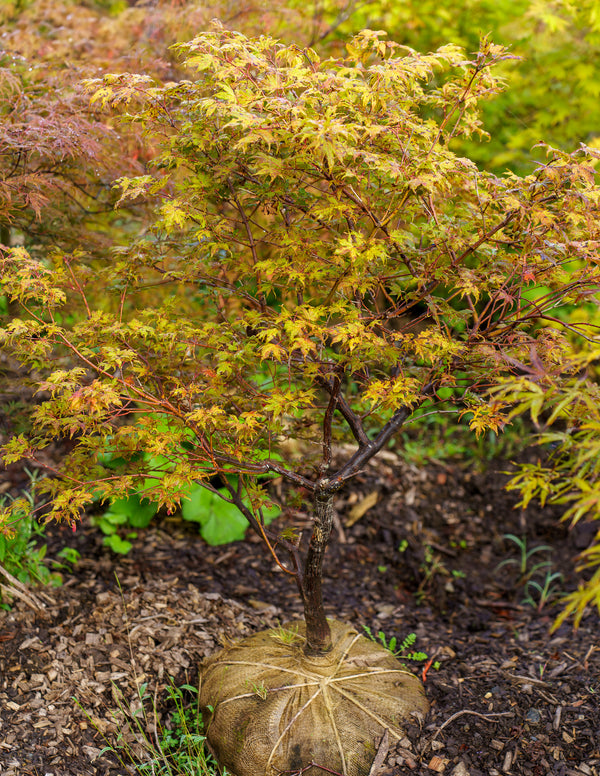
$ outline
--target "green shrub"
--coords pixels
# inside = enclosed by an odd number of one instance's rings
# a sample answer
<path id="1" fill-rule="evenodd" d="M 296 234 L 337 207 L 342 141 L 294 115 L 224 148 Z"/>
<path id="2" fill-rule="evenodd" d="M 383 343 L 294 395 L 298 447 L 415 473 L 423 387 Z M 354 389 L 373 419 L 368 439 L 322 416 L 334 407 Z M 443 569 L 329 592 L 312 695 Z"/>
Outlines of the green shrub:
<path id="1" fill-rule="evenodd" d="M 77 561 L 78 553 L 71 548 L 65 548 L 57 554 L 62 562 L 46 558 L 47 546 L 43 543 L 45 535 L 44 527 L 39 523 L 35 513 L 35 490 L 39 479 L 37 473 L 25 469 L 31 481 L 28 489 L 24 491 L 22 497 L 16 500 L 6 496 L 0 499 L 0 507 L 12 503 L 13 509 L 11 515 L 10 532 L 0 533 L 0 579 L 3 569 L 22 583 L 29 585 L 50 585 L 57 586 L 62 584 L 62 577 L 59 570 Z M 0 608 L 8 608 L 8 604 L 0 595 Z"/>

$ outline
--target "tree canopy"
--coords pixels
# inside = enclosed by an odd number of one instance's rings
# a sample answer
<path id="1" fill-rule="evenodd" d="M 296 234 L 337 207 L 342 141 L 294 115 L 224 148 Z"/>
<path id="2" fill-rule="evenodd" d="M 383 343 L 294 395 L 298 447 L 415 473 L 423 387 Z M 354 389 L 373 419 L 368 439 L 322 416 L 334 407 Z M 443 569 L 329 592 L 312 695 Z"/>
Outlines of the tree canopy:
<path id="1" fill-rule="evenodd" d="M 135 491 L 174 510 L 195 481 L 215 490 L 216 474 L 226 488 L 217 492 L 239 507 L 275 553 L 275 543 L 297 558 L 294 539 L 267 536 L 261 510 L 268 500 L 256 478 L 277 474 L 316 495 L 316 530 L 324 532 L 333 494 L 387 443 L 410 416 L 446 408 L 467 419 L 475 434 L 502 429 L 514 407 L 580 424 L 597 398 L 597 387 L 581 370 L 599 354 L 592 347 L 577 357 L 563 330 L 594 340 L 589 324 L 561 321 L 561 310 L 593 300 L 599 288 L 598 253 L 600 191 L 594 178 L 598 152 L 584 145 L 572 154 L 546 146 L 546 159 L 530 175 L 494 175 L 451 150 L 453 141 L 482 133 L 480 103 L 501 89 L 493 69 L 513 55 L 485 39 L 473 58 L 449 44 L 430 54 L 418 54 L 366 29 L 347 42 L 345 56 L 330 57 L 264 36 L 255 39 L 218 26 L 179 46 L 186 78 L 163 84 L 148 74 L 113 74 L 87 81 L 93 105 L 120 117 L 152 148 L 144 175 L 120 177 L 117 208 L 153 202 L 152 224 L 114 247 L 109 261 L 98 262 L 96 255 L 63 247 L 39 257 L 21 246 L 2 250 L 3 289 L 23 309 L 0 332 L 2 346 L 37 372 L 36 385 L 47 397 L 35 411 L 33 433 L 16 436 L 3 448 L 4 461 L 33 459 L 58 436 L 74 439 L 73 450 L 45 486 L 52 499 L 48 516 L 73 521 L 93 498 L 114 499 Z M 355 449 L 340 462 L 331 449 L 340 441 L 351 441 Z M 289 439 L 302 442 L 301 457 L 290 453 Z M 106 454 L 121 463 L 106 469 Z"/>

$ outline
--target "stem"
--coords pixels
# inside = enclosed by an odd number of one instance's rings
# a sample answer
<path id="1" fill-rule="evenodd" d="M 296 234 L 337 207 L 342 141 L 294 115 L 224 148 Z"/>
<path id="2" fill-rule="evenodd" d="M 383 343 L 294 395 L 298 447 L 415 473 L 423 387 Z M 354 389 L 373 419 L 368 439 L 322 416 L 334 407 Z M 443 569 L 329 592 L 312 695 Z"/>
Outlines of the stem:
<path id="1" fill-rule="evenodd" d="M 322 375 L 318 374 L 316 377 L 317 383 L 329 393 L 331 399 L 335 399 L 335 405 L 330 404 L 327 410 L 332 406 L 340 412 L 346 421 L 356 441 L 361 445 L 368 445 L 369 439 L 364 430 L 360 416 L 354 412 L 340 391 L 339 375 L 333 383 Z"/>
<path id="2" fill-rule="evenodd" d="M 332 425 L 333 415 L 337 405 L 340 386 L 340 376 L 336 375 L 333 382 L 333 386 L 330 391 L 330 400 L 324 416 L 323 425 L 323 438 L 322 461 L 319 470 L 322 477 L 327 476 L 331 462 L 331 453 Z"/>
<path id="3" fill-rule="evenodd" d="M 322 579 L 323 559 L 330 535 L 333 521 L 333 510 L 334 490 L 327 488 L 328 480 L 322 480 L 315 496 L 315 511 L 314 524 L 304 565 L 304 573 L 302 582 L 299 586 L 304 606 L 304 613 L 306 625 L 306 642 L 304 650 L 307 655 L 319 655 L 329 652 L 332 646 L 330 629 L 324 611 L 322 592 Z"/>
<path id="4" fill-rule="evenodd" d="M 331 486 L 339 490 L 345 481 L 357 474 L 385 445 L 405 422 L 414 413 L 415 407 L 406 406 L 399 409 L 385 425 L 373 441 L 369 441 L 366 445 L 361 445 L 351 458 L 332 476 Z M 433 382 L 426 385 L 422 390 L 423 399 L 434 392 L 437 384 Z"/>
<path id="5" fill-rule="evenodd" d="M 250 524 L 266 545 L 277 566 L 285 573 L 294 576 L 299 579 L 299 569 L 297 548 L 289 542 L 277 538 L 277 542 L 282 544 L 289 554 L 291 559 L 293 568 L 290 571 L 279 559 L 276 550 L 269 538 L 268 533 L 265 528 L 261 511 L 258 509 L 258 515 L 244 503 L 242 496 L 242 476 L 238 476 L 238 484 L 236 488 L 224 477 L 224 484 L 231 498 L 226 498 L 217 490 L 203 483 L 203 486 L 215 493 L 225 501 L 234 504 L 246 518 Z"/>

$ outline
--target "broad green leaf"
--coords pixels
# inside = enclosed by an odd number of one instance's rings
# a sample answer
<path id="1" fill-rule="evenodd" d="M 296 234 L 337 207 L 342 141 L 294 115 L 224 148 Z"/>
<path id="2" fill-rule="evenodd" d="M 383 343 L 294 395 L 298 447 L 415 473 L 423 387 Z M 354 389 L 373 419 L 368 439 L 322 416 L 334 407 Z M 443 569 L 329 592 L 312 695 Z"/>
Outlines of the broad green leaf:
<path id="1" fill-rule="evenodd" d="M 249 525 L 247 520 L 235 506 L 225 501 L 214 493 L 201 486 L 196 486 L 190 490 L 189 497 L 182 502 L 182 515 L 186 520 L 199 523 L 200 527 L 200 533 L 207 543 L 214 546 L 242 540 Z"/>
<path id="2" fill-rule="evenodd" d="M 107 519 L 120 522 L 125 523 L 137 528 L 142 528 L 147 527 L 157 512 L 157 505 L 149 502 L 145 499 L 141 499 L 137 496 L 133 495 L 127 498 L 117 499 L 112 502 L 110 508 L 106 514 Z"/>

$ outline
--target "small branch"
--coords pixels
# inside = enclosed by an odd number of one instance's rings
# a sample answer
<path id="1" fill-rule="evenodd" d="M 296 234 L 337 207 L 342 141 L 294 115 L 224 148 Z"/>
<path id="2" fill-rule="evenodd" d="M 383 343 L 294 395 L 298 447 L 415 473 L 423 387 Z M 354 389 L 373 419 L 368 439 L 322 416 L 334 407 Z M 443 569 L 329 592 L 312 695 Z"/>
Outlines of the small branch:
<path id="1" fill-rule="evenodd" d="M 487 68 L 494 64 L 494 60 L 489 60 L 483 59 L 480 55 L 480 51 L 477 57 L 478 61 L 474 65 L 472 73 L 462 93 L 452 105 L 450 111 L 444 115 L 443 120 L 439 126 L 437 134 L 427 154 L 428 157 L 439 140 L 446 126 L 457 109 L 461 105 L 463 106 L 457 119 L 451 134 L 448 139 L 451 139 L 466 109 L 466 98 L 471 90 L 477 76 Z"/>
<path id="2" fill-rule="evenodd" d="M 254 309 L 258 309 L 262 314 L 267 315 L 271 314 L 270 308 L 265 308 L 263 303 L 259 300 L 241 289 L 235 288 L 234 284 L 223 279 L 198 273 L 189 279 L 175 277 L 171 277 L 171 270 L 165 269 L 155 264 L 151 264 L 152 268 L 164 278 L 162 281 L 157 282 L 140 284 L 138 287 L 142 289 L 150 288 L 171 283 L 181 283 L 195 286 L 199 284 L 202 284 L 210 288 L 223 290 L 234 293 L 250 304 Z"/>
<path id="3" fill-rule="evenodd" d="M 269 459 L 258 466 L 252 467 L 252 465 L 247 467 L 248 471 L 252 471 L 256 473 L 266 473 L 270 471 L 279 474 L 289 481 L 314 493 L 316 487 L 315 483 L 304 477 L 281 466 L 278 462 Z"/>
<path id="4" fill-rule="evenodd" d="M 493 717 L 514 716 L 514 712 L 501 712 L 484 714 L 470 710 L 461 710 L 450 716 L 438 729 L 435 734 L 427 743 L 428 747 L 434 742 L 441 731 L 449 724 L 456 719 L 463 715 L 473 715 L 483 719 L 489 719 L 494 722 Z"/>
<path id="5" fill-rule="evenodd" d="M 372 221 L 373 225 L 383 233 L 396 250 L 413 277 L 417 277 L 418 273 L 415 269 L 412 263 L 395 240 L 391 236 L 386 224 L 381 221 L 377 216 L 361 199 L 351 186 L 345 186 L 341 188 L 343 194 L 362 210 L 363 213 Z"/>
<path id="6" fill-rule="evenodd" d="M 87 298 L 79 282 L 76 278 L 71 267 L 70 263 L 65 256 L 65 263 L 68 269 L 70 275 L 83 301 L 87 314 L 89 320 L 92 316 L 88 303 Z"/>
<path id="7" fill-rule="evenodd" d="M 577 324 L 571 325 L 555 317 L 543 314 L 539 318 L 552 322 L 573 333 L 585 340 L 593 344 L 597 344 L 598 340 L 597 337 L 592 337 L 585 334 L 579 329 Z M 590 328 L 599 329 L 599 325 L 588 323 L 580 324 Z"/>
<path id="8" fill-rule="evenodd" d="M 312 37 L 307 47 L 310 48 L 316 44 L 321 42 L 331 34 L 353 14 L 357 6 L 357 2 L 348 2 L 346 6 L 339 13 L 336 19 L 323 31 L 317 36 L 317 26 L 315 23 Z"/>
<path id="9" fill-rule="evenodd" d="M 235 505 L 246 518 L 255 531 L 261 538 L 266 545 L 277 566 L 284 572 L 299 579 L 299 572 L 300 567 L 297 556 L 297 548 L 289 543 L 282 543 L 284 547 L 290 555 L 292 560 L 293 569 L 288 569 L 279 559 L 274 547 L 271 543 L 265 529 L 263 517 L 259 509 L 259 518 L 257 518 L 252 509 L 245 504 L 242 497 L 243 485 L 241 476 L 239 475 L 236 488 L 226 479 L 224 479 L 225 486 L 231 497 L 230 499 L 225 498 L 224 500 Z M 212 488 L 208 488 L 219 495 L 223 499 L 222 494 Z"/>
<path id="10" fill-rule="evenodd" d="M 40 612 L 44 611 L 45 607 L 43 603 L 34 595 L 15 577 L 0 565 L 0 577 L 4 577 L 9 585 L 4 585 L 0 583 L 0 591 L 14 597 L 21 599 L 29 606 L 36 611 Z"/>
<path id="11" fill-rule="evenodd" d="M 370 441 L 364 429 L 360 416 L 351 409 L 346 400 L 342 395 L 339 395 L 337 403 L 337 408 L 340 412 L 348 424 L 355 438 L 360 445 L 368 445 Z"/>
<path id="12" fill-rule="evenodd" d="M 510 223 L 519 212 L 519 209 L 513 209 L 494 227 L 490 231 L 485 233 L 480 239 L 465 249 L 458 259 L 456 263 L 462 263 L 466 257 L 475 251 L 480 246 L 487 241 L 488 241 L 499 231 Z M 545 204 L 554 201 L 558 198 L 558 195 L 554 194 L 540 199 L 537 204 Z"/>
<path id="13" fill-rule="evenodd" d="M 360 446 L 368 445 L 370 441 L 367 436 L 362 424 L 360 416 L 353 411 L 342 394 L 339 393 L 339 386 L 336 397 L 336 408 L 342 415 L 348 424 L 354 437 Z M 319 385 L 325 389 L 333 397 L 334 387 L 323 375 L 317 375 L 316 379 Z"/>
<path id="14" fill-rule="evenodd" d="M 369 776 L 377 776 L 384 763 L 389 751 L 389 730 L 386 728 L 380 741 L 378 748 L 378 750 L 369 772 Z"/>
<path id="15" fill-rule="evenodd" d="M 457 261 L 458 264 L 462 264 L 465 258 L 472 253 L 485 242 L 491 239 L 491 237 L 510 223 L 519 211 L 516 209 L 508 212 L 504 219 L 488 232 L 483 235 L 480 239 L 465 249 L 465 250 L 460 256 Z"/>
<path id="16" fill-rule="evenodd" d="M 121 294 L 119 308 L 119 323 L 123 323 L 123 313 L 124 305 L 127 293 L 129 287 L 129 283 L 126 283 L 124 288 Z"/>
<path id="17" fill-rule="evenodd" d="M 398 410 L 374 439 L 358 449 L 354 455 L 330 478 L 327 490 L 333 492 L 339 490 L 343 483 L 352 477 L 359 471 L 382 449 L 409 417 L 413 414 L 415 407 L 404 406 Z M 424 386 L 421 393 L 422 397 L 421 402 L 427 397 L 434 393 L 438 383 L 434 381 Z"/>
<path id="18" fill-rule="evenodd" d="M 232 198 L 241 217 L 249 242 L 249 247 L 250 247 L 254 263 L 256 264 L 258 260 L 254 239 L 246 213 L 241 205 L 230 180 L 228 178 L 227 182 Z"/>
<path id="19" fill-rule="evenodd" d="M 323 433 L 322 460 L 319 469 L 320 476 L 324 477 L 328 471 L 331 463 L 331 452 L 332 426 L 333 416 L 337 405 L 341 382 L 339 374 L 335 374 L 333 381 L 333 385 L 329 391 L 330 395 L 330 399 L 323 419 Z"/>

